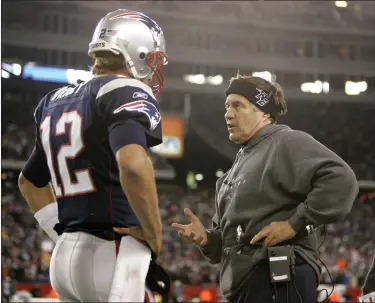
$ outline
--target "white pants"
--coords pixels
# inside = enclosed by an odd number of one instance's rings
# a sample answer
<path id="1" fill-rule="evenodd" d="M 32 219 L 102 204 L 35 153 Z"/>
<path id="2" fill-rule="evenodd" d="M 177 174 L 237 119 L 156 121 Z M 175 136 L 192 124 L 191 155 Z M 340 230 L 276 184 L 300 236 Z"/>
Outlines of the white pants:
<path id="1" fill-rule="evenodd" d="M 52 255 L 50 266 L 50 276 L 52 287 L 58 295 L 60 301 L 64 302 L 144 302 L 145 294 L 145 281 L 151 258 L 151 252 L 149 248 L 130 236 L 123 237 L 118 248 L 118 253 L 116 256 L 116 245 L 115 241 L 107 241 L 83 232 L 76 232 L 74 233 L 64 233 L 59 237 Z"/>

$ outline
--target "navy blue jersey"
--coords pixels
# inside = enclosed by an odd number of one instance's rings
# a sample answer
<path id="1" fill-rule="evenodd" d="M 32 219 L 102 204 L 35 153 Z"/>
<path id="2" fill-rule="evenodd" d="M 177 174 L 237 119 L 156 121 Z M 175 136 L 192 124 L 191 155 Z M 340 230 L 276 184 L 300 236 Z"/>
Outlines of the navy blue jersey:
<path id="1" fill-rule="evenodd" d="M 133 125 L 142 129 L 147 148 L 160 144 L 162 140 L 159 106 L 151 90 L 148 86 L 137 80 L 119 76 L 107 76 L 97 77 L 89 81 L 67 86 L 49 93 L 41 101 L 35 111 L 35 120 L 37 127 L 37 145 L 44 151 L 50 177 L 57 199 L 59 215 L 59 221 L 65 231 L 84 231 L 109 240 L 115 239 L 116 235 L 112 230 L 113 226 L 127 227 L 140 225 L 127 200 L 120 183 L 118 167 L 116 162 L 113 148 L 110 143 L 111 131 Z"/>

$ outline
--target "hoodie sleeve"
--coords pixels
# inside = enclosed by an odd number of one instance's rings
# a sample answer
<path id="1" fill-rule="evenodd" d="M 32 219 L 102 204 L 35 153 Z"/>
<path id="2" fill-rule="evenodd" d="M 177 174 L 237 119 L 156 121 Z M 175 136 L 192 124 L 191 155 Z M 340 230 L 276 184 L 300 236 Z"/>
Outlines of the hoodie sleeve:
<path id="1" fill-rule="evenodd" d="M 282 189 L 298 197 L 305 200 L 297 206 L 295 213 L 287 220 L 297 233 L 302 231 L 306 225 L 320 225 L 333 223 L 343 219 L 351 210 L 359 189 L 355 174 L 349 166 L 337 155 L 306 133 L 299 131 L 288 131 L 281 137 L 278 150 L 278 181 Z"/>
<path id="2" fill-rule="evenodd" d="M 206 259 L 212 264 L 216 264 L 221 262 L 222 250 L 222 232 L 220 228 L 219 221 L 218 209 L 217 200 L 218 186 L 216 186 L 215 208 L 216 210 L 214 215 L 212 219 L 212 229 L 207 229 L 207 237 L 208 241 L 206 245 L 202 247 L 198 247 Z"/>
<path id="3" fill-rule="evenodd" d="M 213 222 L 213 228 L 207 230 L 207 235 L 208 241 L 206 245 L 202 247 L 200 247 L 200 250 L 204 256 L 211 264 L 215 264 L 220 263 L 221 259 L 222 245 L 222 233 L 217 223 L 217 218 L 216 213 L 212 220 Z"/>

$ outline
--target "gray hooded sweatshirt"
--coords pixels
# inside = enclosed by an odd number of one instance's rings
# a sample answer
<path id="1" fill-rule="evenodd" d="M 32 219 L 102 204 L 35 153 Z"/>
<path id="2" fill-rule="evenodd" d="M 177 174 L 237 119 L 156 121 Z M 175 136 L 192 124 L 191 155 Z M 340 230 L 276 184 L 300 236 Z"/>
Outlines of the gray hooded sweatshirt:
<path id="1" fill-rule="evenodd" d="M 254 267 L 261 260 L 267 258 L 266 249 L 260 245 L 247 245 L 253 237 L 264 227 L 274 221 L 288 221 L 297 234 L 303 231 L 307 225 L 320 225 L 332 223 L 343 219 L 350 211 L 358 192 L 358 185 L 354 172 L 342 159 L 305 132 L 292 130 L 288 126 L 271 124 L 260 129 L 240 150 L 231 169 L 216 182 L 215 214 L 213 218 L 213 229 L 208 230 L 208 243 L 200 249 L 208 261 L 213 264 L 221 263 L 220 276 L 220 288 L 223 295 L 230 298 L 239 290 Z M 287 244 L 293 244 L 296 253 L 314 268 L 318 281 L 321 273 L 318 259 L 316 237 L 313 235 L 289 240 Z M 239 225 L 243 231 L 239 244 L 236 238 Z"/>

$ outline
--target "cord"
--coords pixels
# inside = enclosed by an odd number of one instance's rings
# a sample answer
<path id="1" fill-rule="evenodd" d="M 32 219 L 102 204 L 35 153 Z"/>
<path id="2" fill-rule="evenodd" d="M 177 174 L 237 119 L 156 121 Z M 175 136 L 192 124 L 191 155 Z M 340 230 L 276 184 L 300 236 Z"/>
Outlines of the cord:
<path id="1" fill-rule="evenodd" d="M 303 303 L 302 297 L 301 297 L 300 293 L 299 293 L 295 283 L 295 279 L 293 279 L 293 284 L 299 298 L 301 303 Z"/>
<path id="2" fill-rule="evenodd" d="M 326 225 L 323 225 L 323 230 L 324 236 L 322 241 L 318 247 L 317 250 L 319 250 L 326 239 L 326 234 L 327 236 L 326 229 Z M 317 241 L 316 234 L 314 231 L 314 233 L 316 239 L 316 243 Z"/>
<path id="3" fill-rule="evenodd" d="M 293 283 L 295 289 L 299 298 L 301 303 L 303 303 L 302 297 L 301 296 L 296 286 L 295 281 L 296 274 L 295 267 L 295 260 L 296 256 L 293 254 L 291 257 L 291 271 Z M 287 303 L 289 303 L 288 292 L 288 285 L 287 288 Z"/>
<path id="4" fill-rule="evenodd" d="M 328 274 L 331 282 L 332 288 L 331 293 L 330 291 L 329 295 L 327 289 L 321 289 L 318 293 L 318 297 L 321 292 L 325 291 L 327 295 L 325 299 L 322 301 L 318 301 L 318 303 L 326 303 L 330 302 L 328 300 L 331 294 L 333 293 L 335 285 L 333 281 L 333 279 L 327 267 L 323 261 L 318 257 L 318 259 L 327 271 Z M 319 250 L 326 239 L 327 234 L 326 230 L 326 226 L 324 224 L 323 229 L 324 236 L 323 239 L 317 249 L 317 251 Z M 315 236 L 316 238 L 316 234 L 314 232 Z"/>
<path id="5" fill-rule="evenodd" d="M 328 269 L 323 261 L 318 257 L 319 262 L 320 261 L 327 271 L 328 274 L 331 282 L 332 288 L 331 293 L 330 291 L 329 295 L 327 289 L 321 289 L 318 293 L 318 297 L 319 295 L 322 291 L 326 291 L 327 295 L 325 299 L 322 301 L 318 301 L 318 303 L 329 302 L 328 300 L 331 294 L 333 293 L 335 285 L 333 281 L 333 279 Z"/>
<path id="6" fill-rule="evenodd" d="M 274 290 L 274 302 L 277 303 L 278 301 L 277 296 L 277 292 L 276 285 L 274 282 L 273 286 Z"/>

